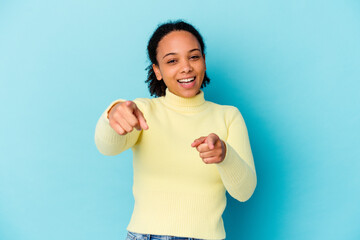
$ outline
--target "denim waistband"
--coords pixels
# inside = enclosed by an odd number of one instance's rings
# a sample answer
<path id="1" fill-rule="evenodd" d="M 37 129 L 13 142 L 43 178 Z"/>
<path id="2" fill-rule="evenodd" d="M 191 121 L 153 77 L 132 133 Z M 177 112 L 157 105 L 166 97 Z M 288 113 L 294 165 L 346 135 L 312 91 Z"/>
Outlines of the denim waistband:
<path id="1" fill-rule="evenodd" d="M 160 235 L 146 234 L 142 234 L 128 231 L 126 240 L 203 240 L 205 239 L 192 238 L 184 237 L 180 237 L 165 235 Z"/>

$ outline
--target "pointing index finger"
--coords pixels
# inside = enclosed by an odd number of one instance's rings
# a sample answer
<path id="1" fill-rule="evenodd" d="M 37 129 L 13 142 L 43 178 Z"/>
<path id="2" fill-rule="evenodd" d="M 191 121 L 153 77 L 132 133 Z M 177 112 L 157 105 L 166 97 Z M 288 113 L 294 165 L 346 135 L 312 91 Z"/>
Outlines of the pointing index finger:
<path id="1" fill-rule="evenodd" d="M 215 134 L 211 134 L 207 137 L 207 141 L 209 149 L 214 149 L 216 143 L 219 139 L 219 137 Z"/>

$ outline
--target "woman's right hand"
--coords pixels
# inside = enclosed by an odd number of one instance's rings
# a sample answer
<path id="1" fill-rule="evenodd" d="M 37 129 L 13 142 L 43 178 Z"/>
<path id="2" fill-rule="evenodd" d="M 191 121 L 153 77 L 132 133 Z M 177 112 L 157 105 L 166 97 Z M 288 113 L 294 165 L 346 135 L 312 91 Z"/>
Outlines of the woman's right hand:
<path id="1" fill-rule="evenodd" d="M 130 132 L 135 128 L 138 130 L 142 129 L 147 130 L 148 126 L 145 119 L 143 114 L 134 102 L 130 101 L 126 101 L 124 102 L 120 102 L 114 105 L 111 109 L 109 113 L 109 124 L 117 133 L 121 135 L 125 135 Z"/>

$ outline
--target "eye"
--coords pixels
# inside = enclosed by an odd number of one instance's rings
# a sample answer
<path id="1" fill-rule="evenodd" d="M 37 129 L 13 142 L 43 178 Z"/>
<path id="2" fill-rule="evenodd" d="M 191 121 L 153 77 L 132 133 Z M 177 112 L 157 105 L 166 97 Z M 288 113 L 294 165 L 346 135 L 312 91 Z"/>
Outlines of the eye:
<path id="1" fill-rule="evenodd" d="M 195 60 L 200 58 L 200 56 L 199 55 L 195 55 L 190 57 L 191 59 L 195 59 Z"/>
<path id="2" fill-rule="evenodd" d="M 167 64 L 173 64 L 177 61 L 175 59 L 171 59 L 167 61 Z"/>

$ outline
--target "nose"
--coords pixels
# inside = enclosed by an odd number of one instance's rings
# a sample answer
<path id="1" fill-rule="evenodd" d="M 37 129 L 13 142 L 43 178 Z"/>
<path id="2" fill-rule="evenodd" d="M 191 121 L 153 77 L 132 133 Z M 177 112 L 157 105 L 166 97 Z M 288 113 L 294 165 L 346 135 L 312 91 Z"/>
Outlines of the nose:
<path id="1" fill-rule="evenodd" d="M 187 60 L 185 60 L 182 65 L 182 69 L 181 69 L 183 73 L 187 73 L 192 71 L 193 69 L 193 67 L 192 67 L 190 62 Z"/>

